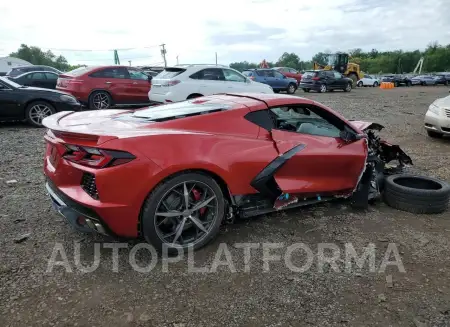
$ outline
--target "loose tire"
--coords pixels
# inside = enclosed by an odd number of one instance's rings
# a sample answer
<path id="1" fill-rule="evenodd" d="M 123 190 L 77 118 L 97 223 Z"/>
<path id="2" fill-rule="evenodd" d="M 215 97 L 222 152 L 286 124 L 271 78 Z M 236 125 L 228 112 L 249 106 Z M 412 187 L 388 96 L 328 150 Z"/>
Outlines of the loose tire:
<path id="1" fill-rule="evenodd" d="M 43 127 L 42 122 L 43 119 L 57 112 L 54 107 L 49 103 L 45 101 L 34 101 L 28 105 L 25 111 L 25 115 L 26 121 L 30 124 L 35 127 Z"/>
<path id="2" fill-rule="evenodd" d="M 199 173 L 182 173 L 171 178 L 161 183 L 152 191 L 143 205 L 142 216 L 142 225 L 141 230 L 144 237 L 147 242 L 154 246 L 157 251 L 161 252 L 166 246 L 168 253 L 175 253 L 179 250 L 186 251 L 188 247 L 192 246 L 194 250 L 198 249 L 204 246 L 216 237 L 223 219 L 225 210 L 225 201 L 223 193 L 217 182 L 211 177 L 205 174 Z M 206 191 L 202 191 L 206 199 L 195 200 L 195 196 L 194 187 L 200 186 Z M 206 205 L 188 215 L 188 210 L 194 210 L 203 200 L 213 198 Z M 200 238 L 190 242 L 187 235 L 183 233 L 193 233 Z M 171 236 L 164 237 L 165 230 L 172 234 L 173 240 L 170 239 Z M 181 234 L 176 238 L 178 229 L 181 225 Z M 202 208 L 206 208 L 202 215 L 207 214 L 207 216 L 200 216 Z M 206 222 L 202 219 L 211 219 L 210 223 L 206 225 L 209 221 Z M 199 229 L 198 224 L 202 225 L 204 230 Z M 213 208 L 207 207 L 209 203 Z M 191 218 L 195 216 L 195 221 Z M 189 194 L 185 196 L 186 191 Z M 184 244 L 185 241 L 189 243 Z"/>
<path id="3" fill-rule="evenodd" d="M 95 91 L 90 95 L 89 99 L 88 108 L 92 110 L 96 110 L 109 109 L 112 105 L 112 99 L 110 95 L 110 94 L 105 91 Z"/>
<path id="4" fill-rule="evenodd" d="M 441 134 L 433 131 L 427 130 L 428 137 L 429 136 L 433 138 L 441 138 L 444 136 Z"/>
<path id="5" fill-rule="evenodd" d="M 385 179 L 384 198 L 385 202 L 390 206 L 399 210 L 420 214 L 440 213 L 447 210 L 450 198 L 450 186 L 446 183 L 433 178 L 403 174 L 399 174 L 389 176 Z"/>
<path id="6" fill-rule="evenodd" d="M 287 93 L 290 94 L 294 94 L 297 88 L 295 84 L 291 83 L 290 83 L 287 89 Z"/>

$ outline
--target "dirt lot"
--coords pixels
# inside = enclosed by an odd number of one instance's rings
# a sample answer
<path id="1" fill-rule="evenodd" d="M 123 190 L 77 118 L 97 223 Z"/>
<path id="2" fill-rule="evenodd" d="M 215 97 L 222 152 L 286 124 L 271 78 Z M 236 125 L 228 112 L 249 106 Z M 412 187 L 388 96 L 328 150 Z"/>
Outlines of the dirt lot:
<path id="1" fill-rule="evenodd" d="M 128 261 L 132 245 L 119 251 L 118 273 L 112 270 L 112 250 L 101 247 L 100 266 L 94 272 L 84 273 L 75 266 L 74 252 L 78 243 L 84 265 L 91 265 L 94 260 L 94 243 L 112 241 L 99 236 L 86 236 L 73 231 L 52 209 L 44 189 L 42 169 L 43 131 L 18 124 L 1 124 L 0 129 L 1 154 L 0 160 L 0 326 L 289 326 L 450 326 L 450 213 L 419 216 L 394 210 L 381 203 L 374 204 L 367 212 L 354 211 L 344 202 L 315 206 L 267 216 L 225 227 L 215 242 L 195 254 L 195 267 L 210 267 L 221 242 L 228 245 L 236 271 L 232 273 L 228 266 L 220 267 L 216 273 L 188 273 L 187 258 L 169 265 L 168 272 L 164 272 L 160 260 L 149 273 L 140 273 L 133 270 Z M 339 111 L 349 118 L 375 121 L 386 125 L 384 136 L 400 145 L 414 159 L 414 170 L 450 181 L 450 140 L 436 140 L 428 138 L 422 127 L 424 114 L 428 105 L 435 99 L 449 93 L 447 87 L 414 87 L 383 90 L 370 88 L 356 89 L 349 93 L 297 94 L 315 99 Z M 301 242 L 309 245 L 316 256 L 319 243 L 334 243 L 344 253 L 344 243 L 352 243 L 359 254 L 370 243 L 376 244 L 377 270 L 371 273 L 367 264 L 361 270 L 343 271 L 344 262 L 338 260 L 338 272 L 328 267 L 321 273 L 314 264 L 307 272 L 295 272 L 287 268 L 283 261 L 270 263 L 270 272 L 263 271 L 261 247 L 253 252 L 249 272 L 244 270 L 244 252 L 233 244 L 244 242 L 284 242 L 285 249 L 271 251 L 276 254 L 284 254 L 288 245 Z M 394 265 L 381 274 L 378 268 L 389 243 L 395 243 L 406 272 L 402 273 Z M 73 272 L 67 272 L 59 265 L 50 273 L 45 272 L 56 241 L 63 245 Z M 143 266 L 152 258 L 142 252 L 138 257 L 139 266 Z M 19 244 L 13 240 L 26 232 L 30 237 Z M 7 181 L 13 179 L 18 183 L 7 185 Z"/>

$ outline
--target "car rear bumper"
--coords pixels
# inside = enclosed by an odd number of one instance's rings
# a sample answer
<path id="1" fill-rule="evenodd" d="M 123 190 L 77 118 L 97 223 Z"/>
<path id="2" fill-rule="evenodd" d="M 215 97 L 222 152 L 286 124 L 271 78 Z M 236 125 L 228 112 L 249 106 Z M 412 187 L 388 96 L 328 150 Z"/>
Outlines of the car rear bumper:
<path id="1" fill-rule="evenodd" d="M 75 230 L 86 233 L 96 232 L 105 235 L 111 235 L 112 233 L 106 230 L 108 229 L 96 212 L 71 199 L 57 189 L 51 181 L 47 181 L 45 185 L 52 202 L 53 208 L 64 217 L 67 221 Z"/>
<path id="2" fill-rule="evenodd" d="M 426 130 L 432 131 L 445 135 L 450 135 L 450 117 L 446 117 L 441 114 L 439 116 L 429 111 L 428 111 L 425 116 L 424 122 L 424 126 Z"/>
<path id="3" fill-rule="evenodd" d="M 298 87 L 299 88 L 303 89 L 318 90 L 320 89 L 320 84 L 302 83 L 300 83 Z"/>
<path id="4" fill-rule="evenodd" d="M 74 228 L 83 232 L 92 231 L 123 238 L 137 238 L 139 229 L 139 219 L 142 206 L 149 193 L 156 183 L 154 176 L 161 170 L 154 163 L 141 155 L 137 154 L 137 158 L 131 162 L 113 167 L 97 169 L 82 166 L 68 161 L 52 152 L 52 144 L 48 142 L 44 162 L 44 173 L 46 177 L 46 188 L 52 200 L 54 208 L 67 219 Z"/>
<path id="5" fill-rule="evenodd" d="M 65 102 L 58 104 L 56 108 L 57 108 L 58 111 L 78 111 L 82 110 L 82 106 L 81 103 L 71 104 L 73 103 L 63 103 Z"/>
<path id="6" fill-rule="evenodd" d="M 159 104 L 177 102 L 186 100 L 186 96 L 185 98 L 181 98 L 179 93 L 175 92 L 160 93 L 156 93 L 151 91 L 148 94 L 150 102 Z"/>

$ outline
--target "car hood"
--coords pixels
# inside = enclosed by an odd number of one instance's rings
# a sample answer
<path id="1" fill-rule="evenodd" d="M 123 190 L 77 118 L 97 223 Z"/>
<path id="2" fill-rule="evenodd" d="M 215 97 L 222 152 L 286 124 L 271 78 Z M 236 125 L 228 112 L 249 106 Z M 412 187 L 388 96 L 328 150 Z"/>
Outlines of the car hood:
<path id="1" fill-rule="evenodd" d="M 450 107 L 450 96 L 445 96 L 447 97 L 440 98 L 434 101 L 434 104 L 441 107 Z"/>
<path id="2" fill-rule="evenodd" d="M 362 121 L 351 120 L 350 123 L 357 129 L 361 131 L 364 131 L 370 129 L 378 130 L 379 131 L 383 129 L 385 127 L 377 123 Z"/>
<path id="3" fill-rule="evenodd" d="M 68 95 L 72 96 L 72 95 L 66 92 L 61 91 L 57 90 L 44 88 L 32 87 L 23 87 L 19 89 L 33 92 L 39 92 L 50 93 L 58 95 Z"/>

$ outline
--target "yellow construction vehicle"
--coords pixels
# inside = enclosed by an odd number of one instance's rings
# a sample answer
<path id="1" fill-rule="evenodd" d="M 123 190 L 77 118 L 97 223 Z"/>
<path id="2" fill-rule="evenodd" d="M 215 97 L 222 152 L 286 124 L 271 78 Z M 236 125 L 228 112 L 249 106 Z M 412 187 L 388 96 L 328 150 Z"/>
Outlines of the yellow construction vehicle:
<path id="1" fill-rule="evenodd" d="M 333 54 L 327 54 L 327 64 L 322 64 L 315 62 L 313 64 L 313 69 L 316 70 L 320 69 L 327 70 L 335 70 L 345 75 L 353 80 L 353 86 L 356 86 L 356 82 L 364 76 L 360 68 L 359 64 L 353 63 L 349 63 L 349 54 L 340 52 Z"/>

